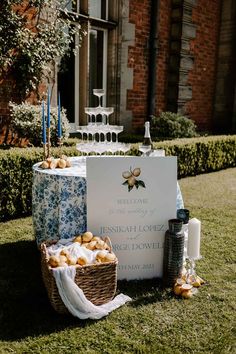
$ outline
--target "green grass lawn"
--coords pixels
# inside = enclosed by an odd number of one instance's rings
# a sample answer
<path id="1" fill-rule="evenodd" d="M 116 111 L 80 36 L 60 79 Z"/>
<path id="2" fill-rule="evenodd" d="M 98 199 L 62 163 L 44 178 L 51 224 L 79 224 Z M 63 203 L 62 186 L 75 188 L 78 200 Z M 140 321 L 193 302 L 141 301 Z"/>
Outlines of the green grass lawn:
<path id="1" fill-rule="evenodd" d="M 71 316 L 63 316 L 58 314 L 51 308 L 41 279 L 39 255 L 34 241 L 31 218 L 20 219 L 0 224 L 0 353 L 55 353 L 59 354 L 86 353 L 153 353 L 236 353 L 235 327 L 236 293 L 235 241 L 236 229 L 236 168 L 184 179 L 180 181 L 186 208 L 190 209 L 192 217 L 196 217 L 202 221 L 202 232 L 201 253 L 203 257 L 197 264 L 197 271 L 200 276 L 207 280 L 208 284 L 201 287 L 198 294 L 190 300 L 184 300 L 173 296 L 170 291 L 163 291 L 158 280 L 124 282 L 118 283 L 118 290 L 132 297 L 133 301 L 111 313 L 108 317 L 98 321 L 87 320 L 82 321 Z"/>

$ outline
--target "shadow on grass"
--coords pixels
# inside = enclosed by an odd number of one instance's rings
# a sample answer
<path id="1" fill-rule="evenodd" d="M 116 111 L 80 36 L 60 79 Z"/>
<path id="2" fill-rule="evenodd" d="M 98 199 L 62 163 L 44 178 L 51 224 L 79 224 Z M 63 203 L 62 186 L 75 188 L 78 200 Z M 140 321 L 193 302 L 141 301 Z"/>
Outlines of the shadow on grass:
<path id="1" fill-rule="evenodd" d="M 28 336 L 36 337 L 40 335 L 47 334 L 59 331 L 69 327 L 85 327 L 90 325 L 95 322 L 91 320 L 81 320 L 69 315 L 60 315 L 55 312 L 51 306 L 41 277 L 40 260 L 40 254 L 34 241 L 21 241 L 17 242 L 0 245 L 0 340 L 10 341 L 22 339 Z M 132 297 L 133 301 L 127 306 L 137 307 L 137 306 L 164 300 L 168 297 L 168 293 L 162 292 L 160 280 L 156 279 L 136 281 L 118 281 L 118 292 L 122 292 Z"/>
<path id="2" fill-rule="evenodd" d="M 130 296 L 132 298 L 132 302 L 129 303 L 129 306 L 136 307 L 154 303 L 158 301 L 158 302 L 165 301 L 168 299 L 173 298 L 173 295 L 169 289 L 164 289 L 162 283 L 161 279 L 157 278 L 151 278 L 153 279 L 138 280 L 124 281 L 126 280 L 118 281 L 118 291 Z"/>
<path id="3" fill-rule="evenodd" d="M 40 255 L 38 250 L 34 241 L 21 241 L 17 242 L 0 245 L 0 336 L 0 340 L 16 340 L 21 339 L 27 336 L 36 336 L 62 330 L 67 327 L 79 326 L 84 327 L 92 321 L 81 321 L 71 316 L 65 316 L 57 314 L 50 305 L 41 275 L 40 262 Z"/>

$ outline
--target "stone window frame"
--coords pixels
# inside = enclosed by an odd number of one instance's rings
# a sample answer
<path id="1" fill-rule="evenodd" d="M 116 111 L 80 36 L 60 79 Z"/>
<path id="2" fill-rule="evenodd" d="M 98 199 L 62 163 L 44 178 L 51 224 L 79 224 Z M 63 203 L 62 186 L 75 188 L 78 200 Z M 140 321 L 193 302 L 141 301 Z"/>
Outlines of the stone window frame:
<path id="1" fill-rule="evenodd" d="M 114 105 L 117 103 L 111 98 L 116 96 L 116 92 L 111 91 L 109 86 L 112 81 L 114 81 L 114 77 L 110 77 L 108 70 L 110 68 L 115 68 L 117 65 L 117 55 L 115 54 L 111 56 L 108 54 L 112 51 L 117 50 L 114 46 L 114 32 L 116 32 L 118 27 L 118 0 L 106 0 L 106 7 L 107 19 L 95 18 L 90 16 L 88 12 L 88 0 L 77 0 L 76 9 L 73 11 L 67 11 L 66 15 L 69 19 L 76 17 L 87 34 L 83 39 L 81 46 L 79 49 L 79 53 L 75 58 L 75 85 L 74 90 L 75 92 L 74 96 L 75 106 L 74 123 L 71 123 L 71 132 L 76 131 L 76 126 L 86 124 L 87 118 L 84 112 L 84 107 L 88 106 L 89 92 L 89 69 L 88 60 L 89 36 L 88 34 L 90 29 L 101 29 L 106 33 L 105 38 L 105 42 L 107 39 L 107 53 L 105 61 L 107 67 L 106 70 L 106 87 L 104 87 L 107 93 L 105 102 Z M 74 45 L 78 44 L 76 41 Z"/>

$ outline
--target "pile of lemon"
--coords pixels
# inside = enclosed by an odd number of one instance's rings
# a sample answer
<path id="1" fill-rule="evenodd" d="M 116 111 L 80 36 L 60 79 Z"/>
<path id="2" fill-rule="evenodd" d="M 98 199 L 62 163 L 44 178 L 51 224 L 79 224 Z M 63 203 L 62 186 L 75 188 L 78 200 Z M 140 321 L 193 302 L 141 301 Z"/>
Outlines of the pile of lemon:
<path id="1" fill-rule="evenodd" d="M 186 278 L 186 276 L 177 279 L 175 285 L 174 283 L 173 291 L 175 295 L 180 296 L 185 299 L 188 299 L 192 297 L 197 292 L 197 288 L 198 288 L 205 283 L 205 281 L 197 275 L 192 275 Z"/>
<path id="2" fill-rule="evenodd" d="M 77 246 L 77 250 L 81 249 L 82 253 L 77 257 L 71 255 L 68 249 L 64 247 L 60 251 L 59 255 L 54 255 L 50 256 L 48 260 L 48 264 L 53 268 L 60 267 L 64 267 L 78 265 L 83 266 L 91 264 L 107 263 L 116 261 L 118 259 L 115 255 L 111 250 L 108 244 L 101 237 L 92 235 L 92 232 L 88 231 L 84 233 L 75 237 L 73 241 Z M 89 257 L 86 257 L 86 253 L 92 252 L 95 251 L 94 256 L 94 262 L 89 261 Z M 87 249 L 84 255 L 82 249 Z"/>
<path id="3" fill-rule="evenodd" d="M 52 169 L 59 168 L 63 169 L 69 167 L 71 167 L 71 163 L 67 156 L 64 155 L 60 158 L 56 159 L 52 157 L 50 157 L 45 160 L 40 164 L 40 168 L 45 169 Z"/>

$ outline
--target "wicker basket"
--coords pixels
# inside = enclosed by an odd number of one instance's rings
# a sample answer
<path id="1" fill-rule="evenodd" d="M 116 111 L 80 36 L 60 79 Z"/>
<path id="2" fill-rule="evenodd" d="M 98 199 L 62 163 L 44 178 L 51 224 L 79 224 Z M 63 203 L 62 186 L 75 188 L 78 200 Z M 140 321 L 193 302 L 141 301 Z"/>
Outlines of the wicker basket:
<path id="1" fill-rule="evenodd" d="M 116 291 L 117 281 L 117 267 L 118 261 L 117 260 L 107 263 L 94 264 L 84 265 L 85 266 L 76 265 L 76 271 L 75 282 L 83 291 L 87 299 L 96 305 L 101 305 L 106 303 L 113 299 Z M 48 263 L 49 255 L 47 249 L 48 246 L 55 242 L 46 243 L 41 244 L 41 267 L 43 280 L 52 306 L 59 314 L 68 314 L 69 312 L 60 297 L 52 270 Z M 104 239 L 109 246 L 112 252 L 110 240 L 108 237 Z"/>

